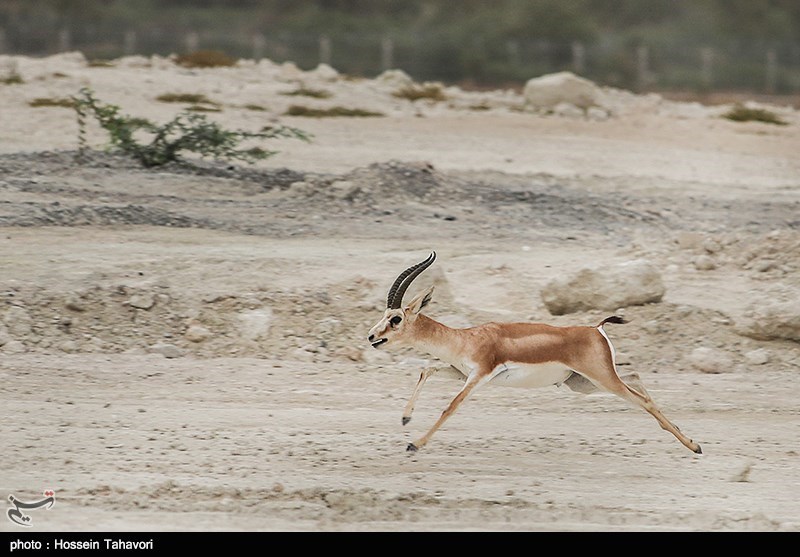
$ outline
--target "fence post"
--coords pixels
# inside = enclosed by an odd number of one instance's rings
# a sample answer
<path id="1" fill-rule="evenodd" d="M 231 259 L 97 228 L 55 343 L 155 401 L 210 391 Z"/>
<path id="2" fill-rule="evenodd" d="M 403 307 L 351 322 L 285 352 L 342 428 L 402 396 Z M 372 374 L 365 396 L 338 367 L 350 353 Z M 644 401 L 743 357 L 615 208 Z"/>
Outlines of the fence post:
<path id="1" fill-rule="evenodd" d="M 326 35 L 322 35 L 319 39 L 319 60 L 321 64 L 331 65 L 331 60 L 332 48 L 331 39 Z"/>
<path id="2" fill-rule="evenodd" d="M 58 52 L 66 52 L 70 51 L 71 47 L 71 38 L 69 29 L 65 28 L 59 32 L 58 37 Z"/>
<path id="3" fill-rule="evenodd" d="M 514 67 L 519 67 L 521 60 L 521 54 L 520 45 L 517 40 L 508 40 L 506 43 L 506 48 L 508 55 L 510 65 Z"/>
<path id="4" fill-rule="evenodd" d="M 778 71 L 777 52 L 773 49 L 767 50 L 766 61 L 766 92 L 769 94 L 774 94 L 777 89 Z"/>
<path id="5" fill-rule="evenodd" d="M 197 32 L 192 31 L 192 32 L 187 33 L 184 39 L 184 43 L 185 49 L 187 53 L 196 52 L 199 48 L 200 38 Z"/>
<path id="6" fill-rule="evenodd" d="M 381 43 L 381 69 L 385 71 L 393 68 L 394 64 L 393 57 L 394 59 L 394 44 L 392 38 L 388 37 L 383 37 Z"/>
<path id="7" fill-rule="evenodd" d="M 637 62 L 637 87 L 640 91 L 645 89 L 650 80 L 649 59 L 649 50 L 647 46 L 642 45 L 637 48 L 636 54 Z"/>
<path id="8" fill-rule="evenodd" d="M 709 90 L 713 87 L 713 66 L 715 55 L 714 50 L 709 47 L 705 47 L 700 50 L 701 62 L 701 82 L 704 89 Z"/>
<path id="9" fill-rule="evenodd" d="M 581 75 L 585 73 L 586 66 L 585 65 L 585 59 L 586 49 L 582 42 L 575 41 L 571 44 L 572 58 L 572 64 L 574 73 Z"/>
<path id="10" fill-rule="evenodd" d="M 257 61 L 264 57 L 264 53 L 266 44 L 266 38 L 261 34 L 256 34 L 252 36 L 253 59 Z"/>
<path id="11" fill-rule="evenodd" d="M 125 32 L 123 39 L 123 53 L 126 55 L 131 55 L 135 54 L 136 50 L 137 42 L 137 35 L 134 30 L 130 30 Z"/>

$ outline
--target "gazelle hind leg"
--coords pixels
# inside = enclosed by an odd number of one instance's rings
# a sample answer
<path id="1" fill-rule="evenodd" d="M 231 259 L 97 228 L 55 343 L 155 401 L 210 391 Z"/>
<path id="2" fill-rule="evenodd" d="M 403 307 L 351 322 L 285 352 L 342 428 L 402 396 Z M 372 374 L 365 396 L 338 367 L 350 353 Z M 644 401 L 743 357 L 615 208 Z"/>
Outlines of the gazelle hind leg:
<path id="1" fill-rule="evenodd" d="M 671 433 L 685 446 L 696 454 L 702 454 L 701 446 L 691 439 L 684 435 L 677 426 L 667 419 L 646 391 L 641 393 L 629 386 L 620 379 L 615 372 L 602 374 L 602 376 L 593 378 L 599 385 L 608 391 L 621 397 L 641 407 L 655 418 L 663 429 Z"/>

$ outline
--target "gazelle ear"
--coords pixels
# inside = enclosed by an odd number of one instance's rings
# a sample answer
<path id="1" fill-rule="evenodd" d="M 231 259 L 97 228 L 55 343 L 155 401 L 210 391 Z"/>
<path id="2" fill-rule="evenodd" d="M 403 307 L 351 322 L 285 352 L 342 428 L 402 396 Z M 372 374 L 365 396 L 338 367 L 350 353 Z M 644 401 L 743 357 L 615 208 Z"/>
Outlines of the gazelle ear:
<path id="1" fill-rule="evenodd" d="M 412 314 L 416 315 L 430 302 L 432 298 L 432 294 L 434 290 L 434 286 L 430 286 L 429 288 L 416 296 L 412 299 L 406 308 L 406 311 Z"/>

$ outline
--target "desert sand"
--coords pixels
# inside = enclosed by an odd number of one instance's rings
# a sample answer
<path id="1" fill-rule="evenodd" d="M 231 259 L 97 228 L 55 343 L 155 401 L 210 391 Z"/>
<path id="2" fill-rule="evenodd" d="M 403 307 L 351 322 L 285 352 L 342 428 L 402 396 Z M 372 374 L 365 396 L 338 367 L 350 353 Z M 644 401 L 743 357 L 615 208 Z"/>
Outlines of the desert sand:
<path id="1" fill-rule="evenodd" d="M 603 110 L 585 114 L 562 107 L 552 113 L 531 111 L 519 92 L 445 89 L 446 101 L 406 100 L 392 95 L 408 79 L 397 71 L 372 79 L 350 79 L 325 66 L 309 71 L 269 62 L 242 61 L 235 68 L 185 69 L 164 58 L 129 57 L 98 66 L 70 53 L 46 58 L 0 57 L 0 72 L 19 74 L 23 83 L 0 85 L 0 437 L 3 443 L 0 496 L 32 501 L 51 488 L 57 500 L 53 508 L 30 511 L 33 531 L 114 530 L 404 530 L 797 531 L 800 527 L 800 309 L 800 114 L 790 107 L 771 107 L 788 125 L 731 122 L 720 117 L 729 107 L 671 102 L 657 96 L 603 89 Z M 564 387 L 523 390 L 489 385 L 473 395 L 421 451 L 407 454 L 405 445 L 426 431 L 461 386 L 457 381 L 435 376 L 424 388 L 411 423 L 401 426 L 401 413 L 422 368 L 433 363 L 423 352 L 372 349 L 366 332 L 382 315 L 387 290 L 398 273 L 436 249 L 439 259 L 408 292 L 437 284 L 427 315 L 457 327 L 489 321 L 535 321 L 563 325 L 592 325 L 614 312 L 631 322 L 606 328 L 616 347 L 620 373 L 636 372 L 667 416 L 703 446 L 704 455 L 693 455 L 643 411 L 609 394 L 579 395 Z M 107 139 L 97 126 L 89 130 L 90 151 L 79 160 L 75 114 L 70 108 L 29 106 L 35 98 L 67 98 L 83 87 L 130 114 L 165 121 L 185 106 L 155 100 L 164 93 L 204 94 L 220 111 L 207 114 L 227 127 L 254 130 L 279 123 L 311 132 L 311 143 L 281 139 L 268 146 L 280 153 L 254 166 L 205 161 L 146 169 L 120 154 L 104 151 Z M 661 301 L 552 316 L 539 294 L 544 285 L 587 268 L 644 259 L 658 270 L 666 290 Z M 313 118 L 284 116 L 289 105 L 342 106 L 380 112 L 383 117 Z M 300 88 L 326 90 L 326 99 L 285 95 Z M 0 531 L 19 532 L 22 528 L 2 519 Z"/>

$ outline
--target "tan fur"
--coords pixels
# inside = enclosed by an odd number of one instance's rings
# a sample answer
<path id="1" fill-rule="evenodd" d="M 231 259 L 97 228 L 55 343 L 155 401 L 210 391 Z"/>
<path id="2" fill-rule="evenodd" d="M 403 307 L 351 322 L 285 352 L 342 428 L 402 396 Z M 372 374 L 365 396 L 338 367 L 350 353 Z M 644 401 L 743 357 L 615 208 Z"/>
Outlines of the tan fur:
<path id="1" fill-rule="evenodd" d="M 638 392 L 624 383 L 617 374 L 611 344 L 601 331 L 604 321 L 596 327 L 559 327 L 538 323 L 490 323 L 466 329 L 452 329 L 418 312 L 430 298 L 432 288 L 414 298 L 404 310 L 387 309 L 382 319 L 370 332 L 370 340 L 386 338 L 387 343 L 417 347 L 452 365 L 466 376 L 465 384 L 436 422 L 424 436 L 409 445 L 409 450 L 417 450 L 426 444 L 435 432 L 477 387 L 491 380 L 504 363 L 539 364 L 557 362 L 589 379 L 596 385 L 641 407 L 654 416 L 661 426 L 692 451 L 700 453 L 700 447 L 686 436 L 663 415 L 646 391 Z M 422 373 L 403 415 L 403 423 L 407 424 L 423 383 L 439 368 L 432 368 Z M 396 326 L 389 325 L 393 316 L 402 316 L 402 322 Z"/>

